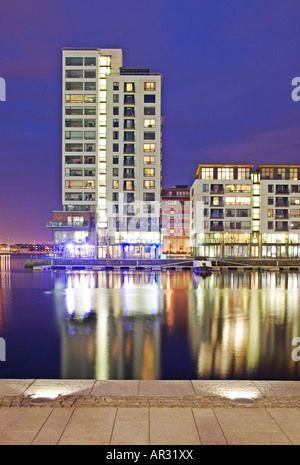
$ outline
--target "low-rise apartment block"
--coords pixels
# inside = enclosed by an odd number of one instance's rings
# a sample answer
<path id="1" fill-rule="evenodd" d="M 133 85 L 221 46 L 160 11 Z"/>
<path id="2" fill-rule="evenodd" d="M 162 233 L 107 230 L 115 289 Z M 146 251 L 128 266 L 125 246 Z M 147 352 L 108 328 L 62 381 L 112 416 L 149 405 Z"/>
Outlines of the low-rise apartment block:
<path id="1" fill-rule="evenodd" d="M 196 174 L 196 179 L 191 187 L 191 244 L 194 255 L 203 255 L 214 258 L 247 257 L 258 257 L 289 258 L 300 257 L 300 165 L 261 165 L 254 171 L 254 165 L 200 164 Z"/>

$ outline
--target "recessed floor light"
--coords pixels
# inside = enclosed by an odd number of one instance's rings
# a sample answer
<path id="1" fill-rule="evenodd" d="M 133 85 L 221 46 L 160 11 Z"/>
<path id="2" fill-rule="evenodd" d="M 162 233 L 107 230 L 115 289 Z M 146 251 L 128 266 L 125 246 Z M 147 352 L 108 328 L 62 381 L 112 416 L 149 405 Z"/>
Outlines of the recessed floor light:
<path id="1" fill-rule="evenodd" d="M 254 400 L 250 398 L 233 398 L 232 401 L 236 403 L 243 404 L 249 404 L 254 403 Z"/>

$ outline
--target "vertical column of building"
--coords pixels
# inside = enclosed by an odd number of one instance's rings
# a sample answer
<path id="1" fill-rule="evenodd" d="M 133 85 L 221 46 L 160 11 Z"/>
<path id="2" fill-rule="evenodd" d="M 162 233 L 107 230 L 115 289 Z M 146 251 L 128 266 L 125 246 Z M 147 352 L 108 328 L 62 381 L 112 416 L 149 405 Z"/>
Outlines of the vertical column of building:
<path id="1" fill-rule="evenodd" d="M 107 164 L 107 199 L 110 203 L 109 234 L 109 240 L 112 255 L 127 257 L 152 255 L 146 247 L 160 242 L 159 231 L 159 207 L 161 187 L 161 83 L 161 75 L 150 75 L 150 70 L 142 68 L 121 68 L 120 73 L 111 75 L 108 80 L 108 107 L 107 130 L 108 153 Z"/>
<path id="2" fill-rule="evenodd" d="M 260 177 L 259 173 L 255 172 L 252 175 L 252 226 L 251 245 L 250 256 L 254 258 L 258 258 L 261 254 L 261 245 L 260 234 L 259 234 L 261 226 L 260 225 L 260 217 L 261 219 L 260 208 L 261 197 L 260 188 Z"/>

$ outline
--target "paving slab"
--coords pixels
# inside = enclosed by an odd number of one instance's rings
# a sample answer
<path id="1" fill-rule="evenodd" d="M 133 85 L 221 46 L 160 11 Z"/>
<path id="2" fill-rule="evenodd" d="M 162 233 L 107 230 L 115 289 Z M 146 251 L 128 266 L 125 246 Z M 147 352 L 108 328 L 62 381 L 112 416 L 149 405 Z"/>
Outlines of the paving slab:
<path id="1" fill-rule="evenodd" d="M 292 396 L 300 396 L 300 381 L 253 381 L 254 385 L 260 390 L 263 395 L 268 396 L 285 396 L 283 397 Z"/>
<path id="2" fill-rule="evenodd" d="M 291 408 L 274 408 L 270 409 L 267 409 L 268 412 L 281 429 L 288 437 L 291 442 L 296 445 L 300 445 L 300 410 Z"/>
<path id="3" fill-rule="evenodd" d="M 111 445 L 149 445 L 149 408 L 118 408 L 115 421 L 111 442 Z"/>
<path id="4" fill-rule="evenodd" d="M 226 445 L 227 442 L 219 423 L 214 411 L 214 409 L 203 408 L 193 408 L 193 412 L 195 423 L 197 427 L 201 442 L 201 444 L 206 445 Z"/>
<path id="5" fill-rule="evenodd" d="M 73 413 L 74 409 L 72 408 L 54 408 L 50 414 L 34 439 L 31 444 L 34 445 L 56 445 L 59 441 Z"/>
<path id="6" fill-rule="evenodd" d="M 79 396 L 89 396 L 96 381 L 92 380 L 79 380 L 43 379 L 37 379 L 28 387 L 24 393 L 24 396 L 41 397 L 47 397 L 54 398 L 60 396 L 76 395 Z"/>
<path id="7" fill-rule="evenodd" d="M 188 408 L 180 409 L 182 408 L 164 408 L 154 407 L 150 409 L 150 445 L 200 445 L 201 443 L 195 421 L 192 413 L 192 409 Z"/>
<path id="8" fill-rule="evenodd" d="M 196 394 L 190 381 L 181 380 L 176 382 L 172 381 L 144 380 L 140 380 L 139 394 L 142 396 L 193 396 Z"/>
<path id="9" fill-rule="evenodd" d="M 22 395 L 30 386 L 35 380 L 33 379 L 0 379 L 0 396 L 15 396 Z"/>
<path id="10" fill-rule="evenodd" d="M 109 445 L 111 439 L 116 413 L 116 408 L 79 408 L 75 409 L 60 439 L 58 444 L 65 445 L 71 445 L 75 444 L 82 445 Z"/>
<path id="11" fill-rule="evenodd" d="M 197 396 L 219 396 L 226 397 L 231 399 L 238 398 L 257 398 L 263 395 L 258 387 L 251 381 L 244 380 L 238 381 L 231 380 L 227 381 L 203 380 L 193 380 L 192 383 L 194 389 Z"/>
<path id="12" fill-rule="evenodd" d="M 243 445 L 247 444 L 252 445 L 268 445 L 279 444 L 283 445 L 292 443 L 281 429 L 266 409 L 248 409 L 238 408 L 232 409 L 216 408 L 215 413 L 224 435 L 229 445 Z"/>
<path id="13" fill-rule="evenodd" d="M 91 391 L 91 395 L 94 396 L 137 396 L 139 391 L 139 380 L 119 380 L 121 381 L 113 380 L 109 380 L 107 381 L 96 381 Z"/>

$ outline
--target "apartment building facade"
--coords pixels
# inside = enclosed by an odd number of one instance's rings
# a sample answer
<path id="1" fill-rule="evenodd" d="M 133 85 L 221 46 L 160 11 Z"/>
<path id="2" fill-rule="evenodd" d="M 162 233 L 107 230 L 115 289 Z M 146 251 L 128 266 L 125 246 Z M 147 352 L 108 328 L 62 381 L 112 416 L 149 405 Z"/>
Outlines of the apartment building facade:
<path id="1" fill-rule="evenodd" d="M 150 68 L 124 68 L 122 49 L 89 49 L 75 48 L 62 51 L 62 211 L 54 212 L 52 221 L 46 224 L 53 229 L 56 243 L 64 244 L 66 256 L 123 257 L 156 255 L 160 247 L 159 224 L 159 213 L 154 206 L 155 202 L 160 202 L 162 149 L 161 144 L 162 119 L 161 114 L 161 74 L 151 74 Z"/>
<path id="2" fill-rule="evenodd" d="M 300 208 L 300 165 L 261 165 L 254 171 L 254 165 L 200 164 L 196 174 L 196 179 L 191 187 L 191 242 L 193 253 L 197 255 L 203 255 L 215 258 L 265 258 L 300 258 Z"/>
<path id="3" fill-rule="evenodd" d="M 173 187 L 162 189 L 161 212 L 161 224 L 162 246 L 162 254 L 170 257 L 170 256 L 186 254 L 190 255 L 190 191 L 188 185 L 177 185 Z"/>

